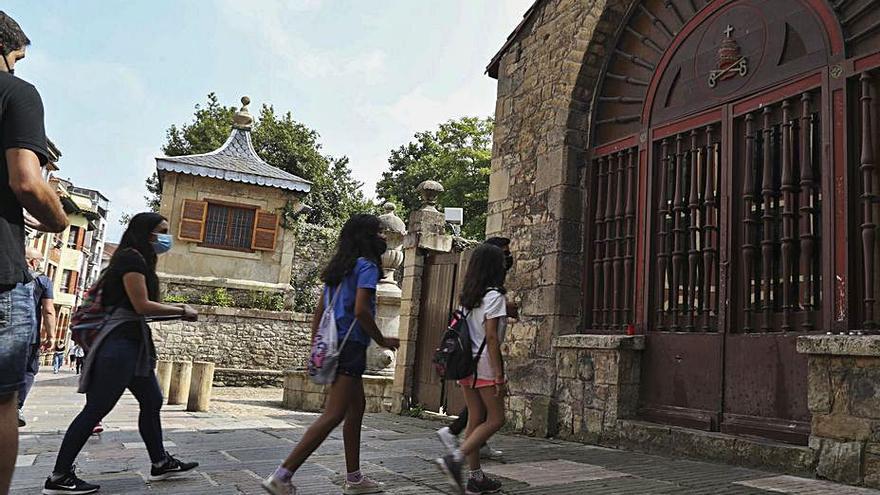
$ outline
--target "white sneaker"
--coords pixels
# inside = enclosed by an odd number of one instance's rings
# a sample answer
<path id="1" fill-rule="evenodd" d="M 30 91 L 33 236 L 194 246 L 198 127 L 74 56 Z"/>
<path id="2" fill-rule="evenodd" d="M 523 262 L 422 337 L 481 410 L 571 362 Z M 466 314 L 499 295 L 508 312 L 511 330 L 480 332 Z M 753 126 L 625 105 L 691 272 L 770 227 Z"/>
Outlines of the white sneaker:
<path id="1" fill-rule="evenodd" d="M 503 455 L 503 451 L 491 448 L 488 444 L 484 444 L 480 450 L 480 457 L 490 459 L 500 459 Z"/>
<path id="2" fill-rule="evenodd" d="M 285 482 L 274 477 L 274 475 L 271 475 L 262 482 L 262 487 L 269 493 L 273 495 L 297 495 L 297 488 L 292 484 L 292 481 Z"/>
<path id="3" fill-rule="evenodd" d="M 353 483 L 346 480 L 343 486 L 343 495 L 355 495 L 379 493 L 384 491 L 384 483 L 378 482 L 367 477 L 368 476 L 363 476 L 360 482 L 356 483 Z"/>
<path id="4" fill-rule="evenodd" d="M 456 449 L 458 449 L 459 445 L 457 436 L 452 433 L 448 427 L 444 427 L 439 430 L 436 433 L 442 444 L 446 447 L 450 454 L 454 453 Z"/>

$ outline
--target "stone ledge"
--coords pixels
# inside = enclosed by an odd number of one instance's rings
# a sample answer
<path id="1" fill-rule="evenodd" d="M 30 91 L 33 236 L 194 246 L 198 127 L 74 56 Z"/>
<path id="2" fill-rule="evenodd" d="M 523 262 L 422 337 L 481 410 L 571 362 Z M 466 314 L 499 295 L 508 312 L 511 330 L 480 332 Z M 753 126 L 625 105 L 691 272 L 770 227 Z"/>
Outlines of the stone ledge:
<path id="1" fill-rule="evenodd" d="M 609 349 L 645 350 L 645 340 L 644 336 L 638 335 L 634 336 L 628 335 L 609 335 L 587 334 L 573 334 L 558 337 L 554 339 L 553 346 L 557 348 Z"/>
<path id="2" fill-rule="evenodd" d="M 220 316 L 226 316 L 248 318 L 254 318 L 274 320 L 302 322 L 306 323 L 311 321 L 311 315 L 303 313 L 284 311 L 280 312 L 247 308 L 225 307 L 212 306 L 192 305 L 198 310 L 201 315 Z"/>
<path id="3" fill-rule="evenodd" d="M 817 459 L 815 451 L 806 446 L 799 446 L 773 442 L 768 440 L 743 437 L 635 420 L 618 420 L 618 443 L 615 447 L 635 451 L 668 456 L 673 455 L 704 461 L 720 462 L 754 468 L 778 470 L 789 474 L 812 475 Z"/>
<path id="4" fill-rule="evenodd" d="M 880 357 L 880 336 L 858 336 L 836 335 L 818 335 L 814 336 L 802 336 L 797 339 L 797 352 L 805 354 L 833 355 L 850 356 L 871 356 Z"/>

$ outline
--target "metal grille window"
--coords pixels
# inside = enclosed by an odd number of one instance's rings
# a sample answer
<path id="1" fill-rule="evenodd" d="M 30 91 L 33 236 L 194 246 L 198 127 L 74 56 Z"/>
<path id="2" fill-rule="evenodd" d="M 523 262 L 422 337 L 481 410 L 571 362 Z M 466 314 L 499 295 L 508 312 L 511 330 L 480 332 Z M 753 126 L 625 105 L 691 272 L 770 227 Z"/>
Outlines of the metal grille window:
<path id="1" fill-rule="evenodd" d="M 635 208 L 637 148 L 629 148 L 593 159 L 592 169 L 595 192 L 591 208 L 593 213 L 591 274 L 592 294 L 589 298 L 591 326 L 594 331 L 618 332 L 624 330 L 628 324 L 633 323 L 633 293 L 635 238 Z"/>
<path id="2" fill-rule="evenodd" d="M 205 233 L 204 245 L 213 247 L 242 250 L 250 250 L 252 246 L 252 240 L 254 228 L 255 209 L 228 206 L 210 203 L 208 206 Z"/>
<path id="3" fill-rule="evenodd" d="M 741 212 L 741 230 L 739 248 L 741 260 L 738 294 L 742 299 L 734 318 L 743 332 L 794 331 L 810 331 L 816 328 L 821 298 L 821 275 L 819 263 L 821 256 L 821 148 L 820 115 L 815 109 L 820 99 L 818 93 L 806 92 L 747 114 L 736 124 L 745 136 L 740 179 L 741 190 L 737 211 Z"/>

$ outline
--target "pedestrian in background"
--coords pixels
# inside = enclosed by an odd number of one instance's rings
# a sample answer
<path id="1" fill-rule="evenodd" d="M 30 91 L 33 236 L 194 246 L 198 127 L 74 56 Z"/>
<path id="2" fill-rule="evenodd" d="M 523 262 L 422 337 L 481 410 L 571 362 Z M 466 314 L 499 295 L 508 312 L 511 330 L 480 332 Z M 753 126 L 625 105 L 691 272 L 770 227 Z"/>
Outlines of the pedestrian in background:
<path id="1" fill-rule="evenodd" d="M 475 375 L 457 381 L 463 392 L 469 413 L 466 439 L 459 448 L 436 461 L 438 465 L 460 492 L 472 495 L 497 492 L 501 487 L 501 483 L 485 475 L 481 469 L 479 450 L 505 423 L 504 400 L 506 393 L 506 382 L 501 347 L 505 337 L 507 321 L 507 302 L 503 285 L 505 278 L 505 255 L 500 247 L 484 243 L 475 248 L 469 261 L 460 298 L 460 306 L 466 315 L 471 338 L 473 357 L 478 358 Z M 463 476 L 463 464 L 466 458 L 470 470 L 466 482 Z"/>
<path id="2" fill-rule="evenodd" d="M 25 210 L 36 220 L 27 225 L 45 232 L 61 232 L 67 227 L 68 221 L 56 193 L 43 178 L 41 167 L 47 163 L 50 155 L 44 127 L 43 101 L 35 87 L 14 75 L 17 63 L 24 58 L 30 41 L 16 21 L 0 10 L 0 127 L 0 253 L 0 308 L 5 308 L 0 324 L 0 495 L 8 493 L 17 457 L 18 443 L 18 423 L 17 418 L 18 392 L 25 379 L 25 371 L 34 322 L 33 285 L 25 259 Z"/>
<path id="3" fill-rule="evenodd" d="M 335 379 L 329 390 L 324 412 L 309 428 L 284 462 L 263 483 L 264 490 L 274 495 L 295 495 L 297 491 L 291 480 L 294 474 L 335 428 L 344 420 L 343 437 L 347 472 L 342 494 L 349 495 L 377 493 L 384 491 L 384 485 L 360 473 L 360 438 L 364 411 L 366 406 L 362 377 L 366 367 L 366 350 L 372 338 L 379 346 L 394 350 L 399 346 L 399 340 L 383 336 L 376 323 L 376 287 L 381 276 L 381 255 L 386 251 L 386 243 L 381 234 L 381 223 L 375 215 L 359 214 L 346 221 L 340 233 L 335 254 L 324 270 L 322 277 L 325 286 L 312 319 L 312 343 L 317 332 L 326 308 L 330 311 L 337 324 L 338 340 L 342 343 Z"/>
<path id="4" fill-rule="evenodd" d="M 78 375 L 81 373 L 84 362 L 86 355 L 86 353 L 82 346 L 76 345 L 74 349 L 75 366 L 76 374 Z"/>
<path id="5" fill-rule="evenodd" d="M 57 339 L 53 355 L 53 373 L 57 375 L 63 365 L 66 347 L 63 339 Z"/>
<path id="6" fill-rule="evenodd" d="M 33 281 L 33 301 L 35 309 L 35 318 L 33 327 L 31 344 L 26 361 L 25 379 L 18 391 L 18 423 L 20 428 L 26 426 L 26 421 L 23 410 L 26 399 L 34 383 L 37 372 L 38 374 L 41 351 L 50 349 L 54 343 L 55 325 L 55 314 L 52 282 L 46 275 L 38 272 L 43 261 L 41 252 L 29 247 L 26 251 L 26 258 Z"/>

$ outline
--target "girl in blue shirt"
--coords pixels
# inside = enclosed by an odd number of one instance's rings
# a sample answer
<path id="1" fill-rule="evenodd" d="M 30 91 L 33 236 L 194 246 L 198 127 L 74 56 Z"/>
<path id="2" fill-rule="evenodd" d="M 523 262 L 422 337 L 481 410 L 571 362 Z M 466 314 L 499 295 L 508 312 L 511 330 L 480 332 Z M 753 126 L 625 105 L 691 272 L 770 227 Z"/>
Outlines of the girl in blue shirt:
<path id="1" fill-rule="evenodd" d="M 387 248 L 378 217 L 367 214 L 358 214 L 348 220 L 342 228 L 337 245 L 337 251 L 321 275 L 325 288 L 312 318 L 312 336 L 313 340 L 326 306 L 331 303 L 338 289 L 339 293 L 333 309 L 341 344 L 350 326 L 352 332 L 340 351 L 336 378 L 329 391 L 325 411 L 308 429 L 299 443 L 283 463 L 262 484 L 265 490 L 274 495 L 296 495 L 296 488 L 291 481 L 293 474 L 322 443 L 332 430 L 344 420 L 343 437 L 348 474 L 342 492 L 347 495 L 378 493 L 383 491 L 383 485 L 360 474 L 360 436 L 365 405 L 362 376 L 366 368 L 366 351 L 371 339 L 382 347 L 394 350 L 399 346 L 399 339 L 383 337 L 375 322 L 376 302 L 375 289 L 380 278 L 381 256 Z"/>

